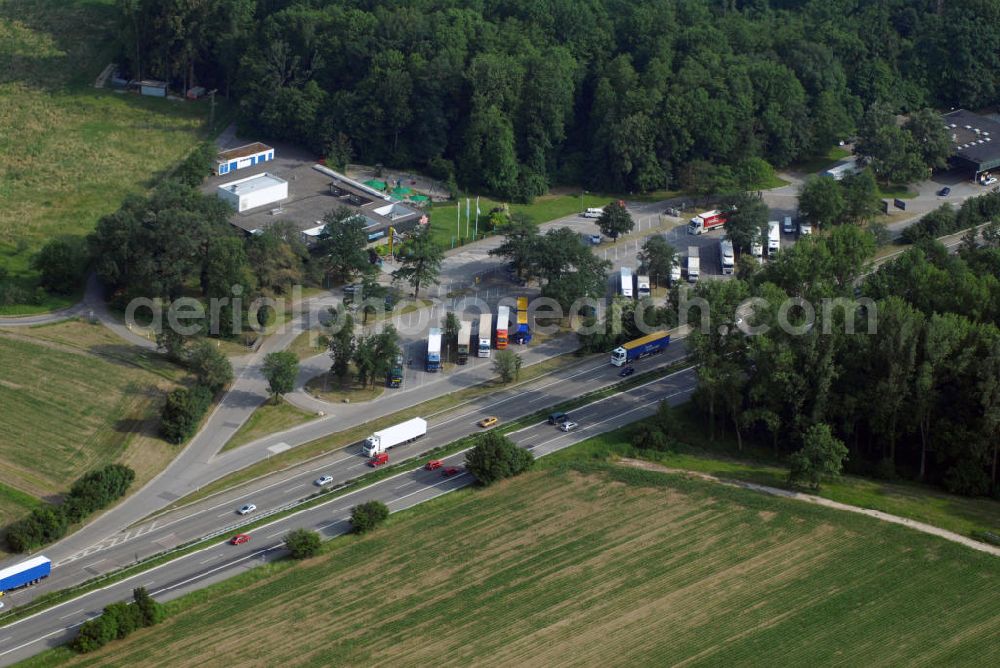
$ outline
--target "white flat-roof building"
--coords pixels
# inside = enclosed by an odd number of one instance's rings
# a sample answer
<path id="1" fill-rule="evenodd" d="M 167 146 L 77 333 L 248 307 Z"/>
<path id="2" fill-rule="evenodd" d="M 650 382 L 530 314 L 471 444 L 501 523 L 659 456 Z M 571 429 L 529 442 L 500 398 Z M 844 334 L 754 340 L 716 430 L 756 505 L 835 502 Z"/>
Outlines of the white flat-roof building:
<path id="1" fill-rule="evenodd" d="M 278 202 L 288 198 L 288 182 L 269 173 L 265 172 L 260 174 L 223 184 L 218 187 L 216 193 L 219 198 L 227 202 L 239 212 L 243 212 L 255 208 Z"/>

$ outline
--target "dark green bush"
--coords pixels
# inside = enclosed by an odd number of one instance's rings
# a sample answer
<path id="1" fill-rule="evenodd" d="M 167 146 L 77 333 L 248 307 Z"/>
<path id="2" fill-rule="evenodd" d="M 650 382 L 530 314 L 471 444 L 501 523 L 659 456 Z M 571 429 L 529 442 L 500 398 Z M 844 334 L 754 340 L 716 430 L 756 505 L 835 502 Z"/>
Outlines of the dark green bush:
<path id="1" fill-rule="evenodd" d="M 161 415 L 160 431 L 164 438 L 173 443 L 181 443 L 193 434 L 197 426 L 211 403 L 212 393 L 207 387 L 196 385 L 190 389 L 180 388 L 169 393 Z"/>
<path id="2" fill-rule="evenodd" d="M 530 452 L 516 445 L 506 437 L 494 431 L 490 431 L 477 437 L 477 443 L 466 455 L 466 466 L 469 471 L 474 474 L 480 483 L 484 485 L 489 485 L 501 479 L 517 475 L 531 468 L 534 462 L 534 457 Z"/>
<path id="3" fill-rule="evenodd" d="M 88 473 L 75 482 L 61 505 L 45 505 L 35 509 L 26 517 L 11 524 L 7 527 L 6 541 L 11 550 L 18 553 L 25 552 L 62 538 L 70 525 L 81 521 L 94 512 L 103 508 L 124 495 L 134 480 L 134 470 L 119 464 L 111 464 Z"/>
<path id="4" fill-rule="evenodd" d="M 293 558 L 302 559 L 314 556 L 318 553 L 321 546 L 320 536 L 317 532 L 299 528 L 291 531 L 285 536 L 285 545 L 289 550 Z"/>
<path id="5" fill-rule="evenodd" d="M 151 598 L 143 587 L 133 589 L 133 603 L 119 602 L 113 603 L 105 607 L 101 615 L 84 623 L 71 645 L 74 650 L 80 653 L 87 653 L 100 648 L 115 639 L 123 639 L 139 628 L 151 626 L 160 622 L 163 617 L 162 606 Z"/>
<path id="6" fill-rule="evenodd" d="M 354 507 L 351 513 L 351 523 L 355 533 L 364 533 L 373 529 L 388 518 L 389 510 L 385 504 L 379 501 L 370 501 Z"/>

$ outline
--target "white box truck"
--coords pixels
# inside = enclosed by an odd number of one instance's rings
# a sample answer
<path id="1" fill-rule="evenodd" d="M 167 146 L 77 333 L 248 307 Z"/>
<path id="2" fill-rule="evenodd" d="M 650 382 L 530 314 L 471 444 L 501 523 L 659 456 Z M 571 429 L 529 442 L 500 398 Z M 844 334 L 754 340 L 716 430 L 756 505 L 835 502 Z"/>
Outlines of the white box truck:
<path id="1" fill-rule="evenodd" d="M 492 345 L 492 313 L 485 313 L 480 316 L 477 338 L 478 343 L 477 350 L 477 357 L 482 358 L 489 358 Z"/>
<path id="2" fill-rule="evenodd" d="M 631 268 L 627 267 L 622 267 L 620 270 L 620 293 L 623 297 L 632 298 L 633 296 L 633 278 Z"/>
<path id="3" fill-rule="evenodd" d="M 397 445 L 415 440 L 425 435 L 427 430 L 427 422 L 421 418 L 414 418 L 404 422 L 375 432 L 365 440 L 362 451 L 366 457 L 373 457 L 384 452 Z"/>
<path id="4" fill-rule="evenodd" d="M 641 299 L 645 297 L 649 297 L 651 294 L 649 275 L 637 275 L 636 280 L 637 288 L 636 290 L 637 298 Z"/>
<path id="5" fill-rule="evenodd" d="M 730 239 L 722 239 L 720 242 L 720 257 L 721 273 L 724 275 L 733 275 L 735 267 L 735 260 L 733 244 Z"/>
<path id="6" fill-rule="evenodd" d="M 700 271 L 699 249 L 696 245 L 689 248 L 687 263 L 688 273 L 688 282 L 698 282 Z"/>
<path id="7" fill-rule="evenodd" d="M 780 232 L 778 220 L 768 221 L 768 245 L 767 247 L 769 256 L 779 251 L 780 249 Z"/>

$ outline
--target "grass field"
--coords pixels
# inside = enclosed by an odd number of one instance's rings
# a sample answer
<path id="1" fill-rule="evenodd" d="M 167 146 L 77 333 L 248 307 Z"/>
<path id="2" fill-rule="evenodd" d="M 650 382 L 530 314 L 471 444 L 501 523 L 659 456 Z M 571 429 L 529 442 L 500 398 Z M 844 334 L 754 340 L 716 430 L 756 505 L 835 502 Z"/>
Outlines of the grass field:
<path id="1" fill-rule="evenodd" d="M 47 653 L 24 665 L 153 666 L 200 666 L 224 662 L 257 665 L 621 665 L 996 665 L 1000 622 L 995 605 L 1000 571 L 993 557 L 876 520 L 667 475 L 606 465 L 551 466 L 487 490 L 462 490 L 391 518 L 387 526 L 366 537 L 344 537 L 327 544 L 322 555 L 302 563 L 282 562 L 254 570 L 167 604 L 170 616 L 159 628 L 143 630 L 85 658 L 63 649 Z"/>
<path id="2" fill-rule="evenodd" d="M 0 93 L 0 202 L 0 263 L 21 286 L 33 290 L 37 278 L 29 266 L 31 256 L 47 239 L 59 235 L 84 235 L 92 229 L 99 217 L 116 209 L 127 193 L 142 192 L 195 145 L 201 136 L 208 103 L 186 103 L 121 94 L 92 87 L 96 78 L 114 54 L 115 8 L 114 0 L 0 0 Z M 76 298 L 47 298 L 40 304 L 0 307 L 0 314 L 37 312 L 63 306 Z"/>
<path id="3" fill-rule="evenodd" d="M 251 416 L 225 445 L 223 451 L 238 447 L 267 435 L 281 431 L 316 418 L 315 414 L 300 409 L 283 400 L 278 404 L 274 404 L 269 401 L 255 410 Z"/>
<path id="4" fill-rule="evenodd" d="M 103 327 L 78 321 L 36 328 L 27 333 L 0 331 L 0 402 L 4 429 L 0 445 L 0 525 L 23 513 L 26 498 L 50 498 L 66 490 L 73 480 L 89 469 L 111 462 L 123 462 L 137 471 L 136 488 L 157 473 L 175 453 L 175 449 L 155 435 L 159 408 L 164 390 L 174 386 L 183 373 L 154 354 L 124 344 Z"/>
<path id="5" fill-rule="evenodd" d="M 627 427 L 590 439 L 569 457 L 585 456 L 602 460 L 616 456 L 633 456 L 654 461 L 669 467 L 707 473 L 724 479 L 741 480 L 782 488 L 787 487 L 787 467 L 773 456 L 769 450 L 745 443 L 743 453 L 737 451 L 734 437 L 730 434 L 717 434 L 715 443 L 709 439 L 702 419 L 697 417 L 691 405 L 687 404 L 676 411 L 679 432 L 683 434 L 674 452 L 664 453 L 636 450 L 629 443 L 635 426 Z M 825 483 L 819 495 L 842 503 L 878 510 L 923 522 L 968 536 L 977 531 L 1000 533 L 1000 502 L 986 497 L 966 497 L 949 494 L 936 487 L 900 481 L 886 481 L 847 475 L 839 480 Z M 565 455 L 555 454 L 552 459 L 557 460 Z"/>
<path id="6" fill-rule="evenodd" d="M 530 204 L 510 204 L 511 213 L 521 213 L 529 217 L 536 225 L 577 213 L 581 213 L 587 208 L 605 206 L 616 197 L 608 195 L 575 193 L 577 194 L 551 194 L 538 197 Z M 434 205 L 431 214 L 433 222 L 430 229 L 435 240 L 445 247 L 450 248 L 456 235 L 456 215 L 460 213 L 460 236 L 467 241 L 471 239 L 475 232 L 476 203 L 475 197 L 471 197 L 470 211 L 471 221 L 467 227 L 465 197 L 461 197 L 461 203 L 443 203 Z M 480 198 L 479 205 L 481 213 L 479 223 L 479 234 L 481 238 L 486 233 L 485 221 L 489 211 L 501 203 L 488 198 Z"/>

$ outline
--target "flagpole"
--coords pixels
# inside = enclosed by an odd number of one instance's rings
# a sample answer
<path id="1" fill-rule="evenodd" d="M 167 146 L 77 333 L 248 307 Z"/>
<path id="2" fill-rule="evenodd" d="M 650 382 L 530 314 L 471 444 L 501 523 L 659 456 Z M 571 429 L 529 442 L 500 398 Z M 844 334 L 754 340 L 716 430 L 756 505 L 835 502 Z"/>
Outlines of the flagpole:
<path id="1" fill-rule="evenodd" d="M 467 228 L 468 226 L 468 222 L 470 219 L 470 198 L 467 197 L 466 206 L 466 210 Z"/>
<path id="2" fill-rule="evenodd" d="M 476 225 L 475 225 L 477 234 L 478 236 L 478 221 L 480 213 L 479 198 L 478 194 L 477 196 L 476 214 Z"/>
<path id="3" fill-rule="evenodd" d="M 460 202 L 456 202 L 456 237 L 460 239 Z"/>

